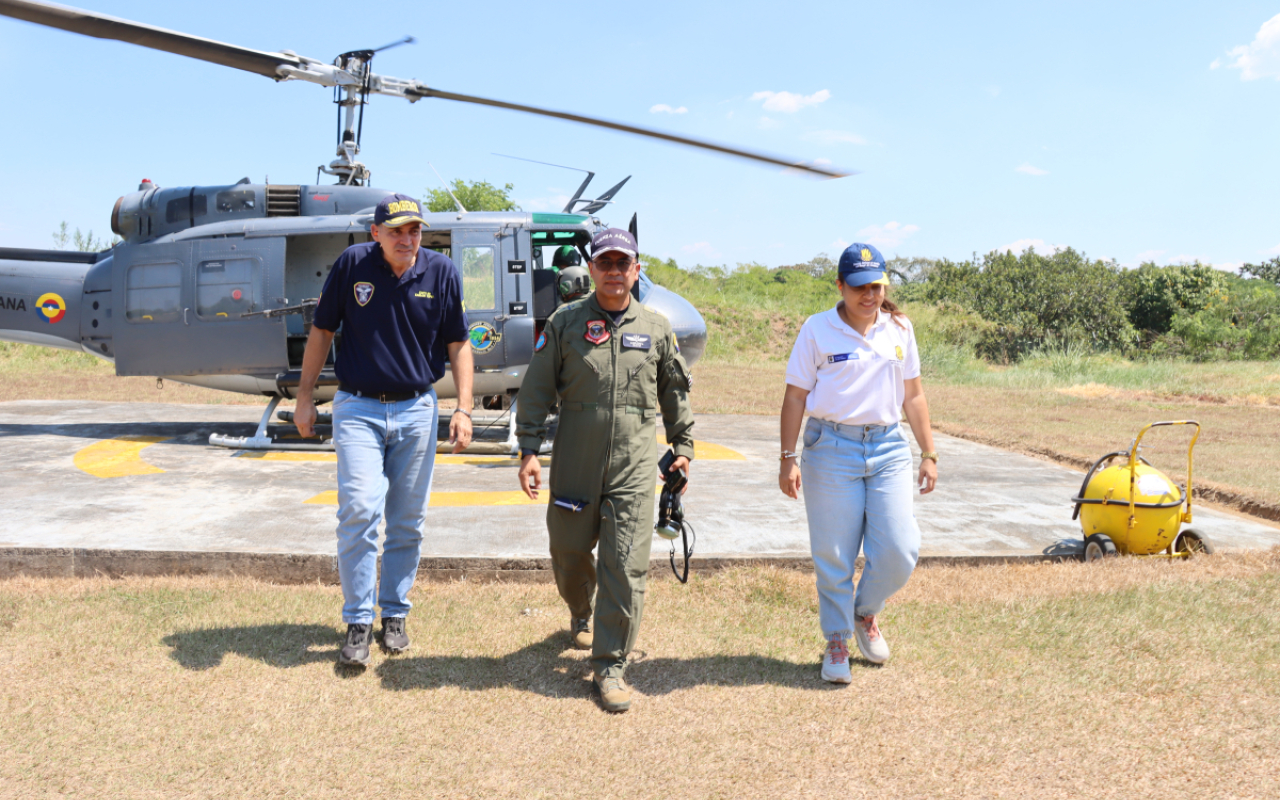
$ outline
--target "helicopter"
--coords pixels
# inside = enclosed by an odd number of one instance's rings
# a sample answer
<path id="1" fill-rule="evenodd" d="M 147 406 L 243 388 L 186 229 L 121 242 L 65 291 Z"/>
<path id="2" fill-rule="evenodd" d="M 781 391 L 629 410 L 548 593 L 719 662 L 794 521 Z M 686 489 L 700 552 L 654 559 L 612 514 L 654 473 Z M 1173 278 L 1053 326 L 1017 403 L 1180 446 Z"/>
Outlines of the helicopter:
<path id="1" fill-rule="evenodd" d="M 329 444 L 283 443 L 267 435 L 267 425 L 278 403 L 296 392 L 312 311 L 334 261 L 350 245 L 371 240 L 369 230 L 376 204 L 393 191 L 373 187 L 369 168 L 357 159 L 370 95 L 398 97 L 412 103 L 431 98 L 496 107 L 620 131 L 833 179 L 848 172 L 598 118 L 447 91 L 371 71 L 376 53 L 413 40 L 409 37 L 379 48 L 350 51 L 327 63 L 289 51 L 259 51 L 84 10 L 31 0 L 0 0 L 0 15 L 102 39 L 113 39 L 254 73 L 278 81 L 305 81 L 332 89 L 338 109 L 337 158 L 318 167 L 315 184 L 236 183 L 206 186 L 162 187 L 147 179 L 114 202 L 109 227 L 122 241 L 99 254 L 0 247 L 0 340 L 83 351 L 114 363 L 117 376 L 145 376 L 270 398 L 254 437 L 211 436 L 210 444 L 247 449 L 308 449 Z M 549 254 L 568 244 L 586 257 L 591 235 L 607 226 L 596 215 L 610 204 L 627 179 L 592 200 L 582 198 L 594 174 L 590 173 L 560 213 L 470 212 L 454 197 L 454 211 L 427 213 L 422 246 L 448 254 L 461 272 L 476 374 L 472 391 L 484 409 L 509 409 L 518 392 L 539 331 L 560 302 Z M 707 328 L 699 312 L 684 297 L 654 284 L 643 272 L 633 292 L 637 300 L 669 317 L 686 361 L 694 363 L 706 347 Z M 340 331 L 313 394 L 318 402 L 330 401 L 338 386 L 333 367 L 340 344 Z M 457 396 L 450 374 L 434 386 L 442 399 Z M 321 186 L 322 173 L 336 182 Z"/>

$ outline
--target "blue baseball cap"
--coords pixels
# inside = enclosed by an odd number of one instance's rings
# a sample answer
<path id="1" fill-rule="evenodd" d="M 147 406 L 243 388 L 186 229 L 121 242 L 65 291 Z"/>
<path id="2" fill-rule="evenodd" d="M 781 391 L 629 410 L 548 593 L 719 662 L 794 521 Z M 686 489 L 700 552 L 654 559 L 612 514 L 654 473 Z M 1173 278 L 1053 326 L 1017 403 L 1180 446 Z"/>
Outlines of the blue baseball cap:
<path id="1" fill-rule="evenodd" d="M 422 216 L 420 206 L 416 199 L 402 194 L 393 194 L 386 197 L 377 205 L 374 217 L 374 224 L 390 227 L 397 227 L 414 222 L 421 223 L 425 228 L 427 224 Z"/>
<path id="2" fill-rule="evenodd" d="M 842 253 L 838 263 L 838 273 L 840 278 L 847 286 L 856 287 L 875 283 L 888 285 L 890 282 L 887 276 L 884 258 L 877 248 L 869 244 L 855 243 L 848 246 Z"/>
<path id="3" fill-rule="evenodd" d="M 613 251 L 623 252 L 633 258 L 638 257 L 638 247 L 635 237 L 628 231 L 616 228 L 610 228 L 594 234 L 591 244 L 591 256 L 593 260 L 606 252 Z"/>

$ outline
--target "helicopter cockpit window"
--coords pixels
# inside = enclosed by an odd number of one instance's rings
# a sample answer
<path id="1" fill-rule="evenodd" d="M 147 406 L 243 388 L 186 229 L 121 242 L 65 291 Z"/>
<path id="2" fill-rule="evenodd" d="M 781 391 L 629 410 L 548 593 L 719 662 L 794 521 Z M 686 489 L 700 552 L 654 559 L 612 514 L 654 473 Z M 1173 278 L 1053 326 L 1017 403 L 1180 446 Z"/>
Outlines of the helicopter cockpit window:
<path id="1" fill-rule="evenodd" d="M 258 308 L 256 287 L 258 283 L 259 263 L 256 259 L 224 259 L 201 262 L 198 267 L 196 285 L 197 315 L 201 320 L 214 321 L 232 320 Z"/>
<path id="2" fill-rule="evenodd" d="M 457 263 L 461 273 L 463 284 L 464 301 L 468 310 L 493 310 L 496 306 L 494 252 L 495 248 L 491 246 L 463 246 L 460 253 L 460 257 Z"/>
<path id="3" fill-rule="evenodd" d="M 175 263 L 133 265 L 129 268 L 126 278 L 126 320 L 135 323 L 157 323 L 174 322 L 181 318 L 181 266 Z"/>
<path id="4" fill-rule="evenodd" d="M 238 190 L 229 190 L 218 192 L 215 199 L 215 204 L 218 211 L 224 213 L 254 210 L 256 202 L 256 191 L 252 189 L 240 189 Z"/>

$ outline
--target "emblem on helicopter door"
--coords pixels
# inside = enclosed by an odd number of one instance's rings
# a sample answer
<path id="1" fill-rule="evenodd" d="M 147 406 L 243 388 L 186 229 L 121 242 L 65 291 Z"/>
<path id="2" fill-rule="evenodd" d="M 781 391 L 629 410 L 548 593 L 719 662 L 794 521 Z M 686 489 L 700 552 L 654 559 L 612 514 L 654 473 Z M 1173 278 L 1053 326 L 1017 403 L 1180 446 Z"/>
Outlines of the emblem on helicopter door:
<path id="1" fill-rule="evenodd" d="M 359 305 L 363 307 L 368 303 L 371 298 L 375 288 L 373 284 L 368 282 L 357 282 L 354 286 L 355 297 Z"/>

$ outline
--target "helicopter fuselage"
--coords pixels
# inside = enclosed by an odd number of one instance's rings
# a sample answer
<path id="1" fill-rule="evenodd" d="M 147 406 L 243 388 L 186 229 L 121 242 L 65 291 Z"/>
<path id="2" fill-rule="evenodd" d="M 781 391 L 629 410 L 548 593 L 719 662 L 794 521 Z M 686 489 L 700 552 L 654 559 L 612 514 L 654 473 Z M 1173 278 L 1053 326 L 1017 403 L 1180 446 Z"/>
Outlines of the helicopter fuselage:
<path id="1" fill-rule="evenodd" d="M 289 397 L 297 385 L 310 317 L 302 313 L 263 314 L 318 298 L 334 260 L 351 244 L 368 241 L 374 206 L 390 192 L 372 187 L 252 184 L 245 181 L 231 186 L 160 188 L 144 182 L 139 190 L 116 201 L 111 228 L 124 240 L 104 253 L 0 249 L 0 340 L 85 351 L 114 363 L 117 375 L 159 377 L 238 393 Z M 555 273 L 542 258 L 542 248 L 569 244 L 582 248 L 603 224 L 592 215 L 513 212 L 443 212 L 427 214 L 422 246 L 448 253 L 461 272 L 476 371 L 475 395 L 508 395 L 519 388 L 541 325 L 559 304 Z M 699 312 L 680 296 L 653 284 L 642 274 L 635 297 L 669 318 L 688 362 L 694 362 L 706 346 L 706 326 Z M 314 394 L 322 401 L 336 391 L 332 354 Z M 452 379 L 448 376 L 435 387 L 442 398 L 454 395 Z"/>

